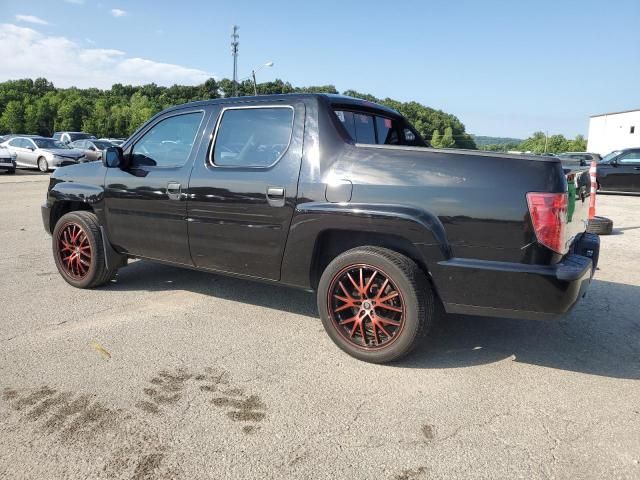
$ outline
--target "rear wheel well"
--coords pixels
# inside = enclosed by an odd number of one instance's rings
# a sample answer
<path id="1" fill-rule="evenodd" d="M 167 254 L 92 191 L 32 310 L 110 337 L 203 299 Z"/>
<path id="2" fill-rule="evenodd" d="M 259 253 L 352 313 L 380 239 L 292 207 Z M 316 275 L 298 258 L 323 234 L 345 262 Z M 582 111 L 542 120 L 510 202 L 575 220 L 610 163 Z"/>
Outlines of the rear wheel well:
<path id="1" fill-rule="evenodd" d="M 86 211 L 93 212 L 93 208 L 86 203 L 78 201 L 57 201 L 54 205 L 51 211 L 50 222 L 50 228 L 53 233 L 55 226 L 61 217 L 66 214 L 73 211 Z"/>
<path id="2" fill-rule="evenodd" d="M 317 289 L 322 274 L 330 262 L 336 257 L 346 251 L 361 246 L 373 246 L 387 248 L 403 255 L 413 260 L 429 279 L 430 277 L 427 266 L 420 253 L 413 243 L 402 237 L 390 234 L 344 230 L 328 230 L 321 233 L 315 243 L 312 266 L 310 274 L 310 281 L 313 289 Z"/>

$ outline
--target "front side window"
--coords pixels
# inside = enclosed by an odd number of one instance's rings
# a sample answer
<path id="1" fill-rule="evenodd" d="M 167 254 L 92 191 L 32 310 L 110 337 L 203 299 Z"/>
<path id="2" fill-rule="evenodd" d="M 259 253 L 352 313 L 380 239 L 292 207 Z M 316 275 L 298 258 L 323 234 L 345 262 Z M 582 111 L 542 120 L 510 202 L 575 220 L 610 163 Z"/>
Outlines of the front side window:
<path id="1" fill-rule="evenodd" d="M 635 150 L 624 154 L 619 157 L 618 162 L 621 164 L 640 164 L 640 150 Z"/>
<path id="2" fill-rule="evenodd" d="M 202 111 L 168 117 L 158 122 L 137 141 L 132 150 L 132 166 L 138 166 L 178 167 L 185 164 L 189 156 L 204 114 Z"/>
<path id="3" fill-rule="evenodd" d="M 287 150 L 292 134 L 294 112 L 292 108 L 286 107 L 268 107 L 264 108 L 251 108 L 229 109 L 225 110 L 219 124 L 213 149 L 213 163 L 218 166 L 247 167 L 268 167 L 274 164 Z"/>

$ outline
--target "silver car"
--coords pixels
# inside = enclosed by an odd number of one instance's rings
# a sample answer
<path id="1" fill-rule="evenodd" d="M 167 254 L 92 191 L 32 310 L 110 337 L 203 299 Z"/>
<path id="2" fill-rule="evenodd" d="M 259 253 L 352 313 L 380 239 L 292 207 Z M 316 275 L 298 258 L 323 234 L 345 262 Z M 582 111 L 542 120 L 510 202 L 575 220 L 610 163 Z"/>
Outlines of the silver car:
<path id="1" fill-rule="evenodd" d="M 15 173 L 15 161 L 16 155 L 8 150 L 8 149 L 0 145 L 0 171 L 4 170 L 5 171 L 10 174 Z"/>
<path id="2" fill-rule="evenodd" d="M 22 136 L 20 137 L 15 137 L 1 144 L 6 147 L 9 151 L 16 154 L 15 164 L 19 167 L 37 167 L 40 171 L 45 172 L 67 165 L 74 164 L 86 161 L 85 152 L 71 148 L 52 138 L 40 137 L 30 137 Z"/>

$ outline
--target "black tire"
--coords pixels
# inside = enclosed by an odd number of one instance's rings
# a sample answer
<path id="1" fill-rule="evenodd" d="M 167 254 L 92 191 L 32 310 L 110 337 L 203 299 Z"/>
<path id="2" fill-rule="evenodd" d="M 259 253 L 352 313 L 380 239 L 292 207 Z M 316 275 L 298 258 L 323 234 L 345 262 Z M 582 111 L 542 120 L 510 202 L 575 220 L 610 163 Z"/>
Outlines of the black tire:
<path id="1" fill-rule="evenodd" d="M 605 217 L 595 216 L 589 220 L 588 225 L 586 230 L 588 233 L 592 233 L 600 235 L 608 235 L 612 233 L 613 227 L 613 221 Z"/>
<path id="2" fill-rule="evenodd" d="M 426 276 L 412 260 L 394 251 L 378 247 L 359 247 L 347 251 L 335 258 L 324 270 L 319 283 L 317 295 L 318 310 L 325 330 L 337 346 L 355 358 L 372 363 L 384 363 L 397 360 L 405 356 L 426 337 L 434 319 L 434 294 Z M 362 280 L 358 280 L 360 286 L 366 284 L 363 295 L 358 293 L 360 300 L 351 308 L 334 302 L 344 302 L 335 292 L 345 291 L 341 280 L 352 273 L 364 271 Z M 380 321 L 380 316 L 386 322 L 389 316 L 397 315 L 395 319 L 398 326 L 382 323 L 385 328 L 375 327 L 376 321 Z M 400 307 L 401 313 L 389 312 L 391 305 L 382 302 L 396 302 L 394 308 Z M 389 289 L 394 293 L 395 299 L 387 300 Z M 355 317 L 359 318 L 346 326 L 346 322 Z M 381 283 L 376 286 L 372 277 Z M 353 283 L 349 288 L 357 291 Z M 381 282 L 386 277 L 389 283 Z M 371 284 L 371 290 L 366 289 Z"/>
<path id="3" fill-rule="evenodd" d="M 40 172 L 46 173 L 49 169 L 48 163 L 45 157 L 39 157 L 37 161 L 37 166 Z"/>
<path id="4" fill-rule="evenodd" d="M 84 289 L 97 287 L 110 281 L 117 275 L 117 269 L 107 269 L 105 259 L 105 253 L 103 241 L 96 215 L 87 211 L 78 211 L 68 213 L 61 217 L 55 225 L 52 236 L 52 248 L 55 262 L 59 272 L 65 281 L 75 287 Z M 82 257 L 82 266 L 79 261 L 69 260 L 68 252 L 73 250 L 66 247 L 70 238 L 67 234 L 75 227 L 81 231 L 80 236 L 82 243 L 75 250 L 78 256 L 80 255 L 79 249 L 88 249 L 89 257 Z M 80 268 L 85 269 L 82 274 L 78 273 Z M 70 266 L 73 262 L 77 267 Z"/>
<path id="5" fill-rule="evenodd" d="M 13 169 L 8 169 L 7 172 L 7 174 L 15 174 L 16 170 L 15 168 L 11 168 Z"/>

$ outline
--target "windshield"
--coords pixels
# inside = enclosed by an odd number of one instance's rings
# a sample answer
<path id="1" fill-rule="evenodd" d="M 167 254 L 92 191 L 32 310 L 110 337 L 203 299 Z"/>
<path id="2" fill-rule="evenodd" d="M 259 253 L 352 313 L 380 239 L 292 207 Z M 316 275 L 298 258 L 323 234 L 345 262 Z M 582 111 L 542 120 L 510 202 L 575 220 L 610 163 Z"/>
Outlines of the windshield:
<path id="1" fill-rule="evenodd" d="M 621 152 L 620 150 L 616 150 L 611 152 L 604 157 L 602 159 L 600 163 L 609 163 L 611 159 L 612 159 L 618 156 Z"/>
<path id="2" fill-rule="evenodd" d="M 68 134 L 71 140 L 72 141 L 95 138 L 94 136 L 86 133 L 70 133 Z"/>
<path id="3" fill-rule="evenodd" d="M 93 141 L 93 143 L 96 147 L 97 148 L 102 150 L 112 146 L 114 145 L 111 142 L 107 141 Z"/>
<path id="4" fill-rule="evenodd" d="M 35 144 L 36 144 L 38 148 L 63 149 L 67 149 L 71 148 L 61 142 L 51 138 L 45 138 L 41 139 L 32 139 Z"/>

